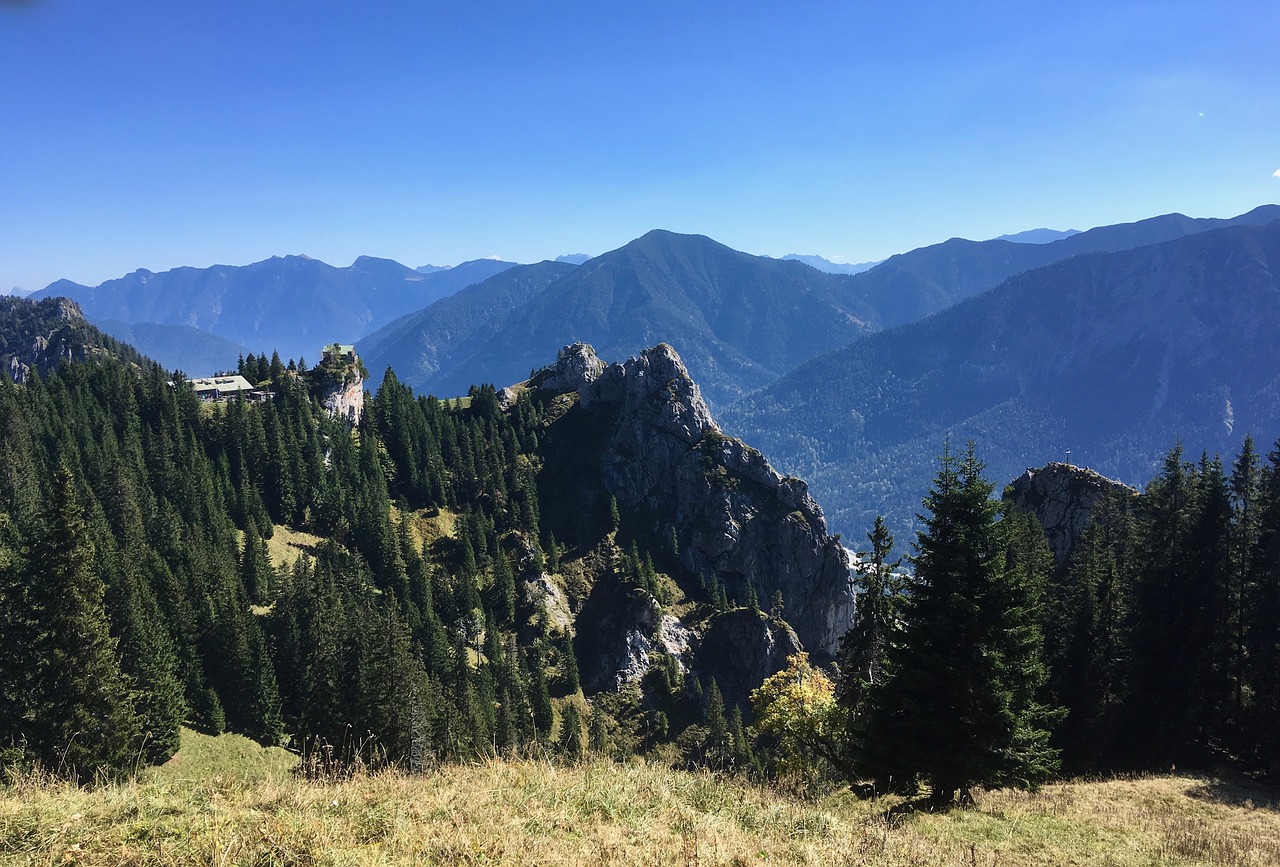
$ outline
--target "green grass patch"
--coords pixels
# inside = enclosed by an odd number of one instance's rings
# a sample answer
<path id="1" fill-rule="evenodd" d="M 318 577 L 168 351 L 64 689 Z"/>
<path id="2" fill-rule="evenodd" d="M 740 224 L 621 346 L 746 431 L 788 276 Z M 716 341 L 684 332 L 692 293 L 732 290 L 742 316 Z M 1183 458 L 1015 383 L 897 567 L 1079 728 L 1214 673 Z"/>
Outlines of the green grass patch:
<path id="1" fill-rule="evenodd" d="M 246 783 L 257 783 L 287 779 L 298 761 L 298 757 L 279 747 L 265 748 L 248 738 L 237 734 L 207 735 L 182 728 L 179 752 L 163 765 L 149 770 L 142 775 L 144 779 L 162 786 L 186 782 L 220 779 Z"/>
<path id="2" fill-rule="evenodd" d="M 324 539 L 319 536 L 282 525 L 274 525 L 273 537 L 267 540 L 267 546 L 272 565 L 278 568 L 289 568 L 302 554 L 310 554 Z"/>

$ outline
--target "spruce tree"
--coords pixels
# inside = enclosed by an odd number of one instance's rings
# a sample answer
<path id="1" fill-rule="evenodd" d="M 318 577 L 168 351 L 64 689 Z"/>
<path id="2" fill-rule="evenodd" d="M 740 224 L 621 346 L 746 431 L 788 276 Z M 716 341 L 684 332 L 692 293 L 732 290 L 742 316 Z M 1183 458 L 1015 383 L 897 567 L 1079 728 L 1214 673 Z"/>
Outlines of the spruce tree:
<path id="1" fill-rule="evenodd" d="M 126 770 L 140 746 L 142 734 L 128 683 L 117 662 L 117 642 L 109 635 L 109 621 L 104 606 L 105 585 L 93 569 L 93 553 L 72 472 L 63 464 L 55 474 L 50 505 L 44 513 L 30 561 L 28 598 L 36 630 L 31 655 L 34 665 L 29 704 L 33 711 L 23 729 L 33 753 L 47 768 L 75 779 L 88 779 L 101 770 L 112 774 Z"/>
<path id="2" fill-rule="evenodd" d="M 910 793 L 922 782 L 930 788 L 930 805 L 941 810 L 953 804 L 958 791 L 965 801 L 971 788 L 1004 785 L 1030 786 L 1048 777 L 1057 767 L 1057 754 L 1048 745 L 1050 714 L 1036 702 L 1036 693 L 1045 681 L 1035 589 L 1019 564 L 1008 564 L 1005 534 L 997 520 L 998 506 L 991 498 L 992 485 L 983 479 L 972 445 L 962 461 L 945 449 L 934 487 L 924 501 L 928 516 L 920 516 L 925 527 L 918 536 L 901 631 L 888 653 L 888 681 L 872 693 L 866 728 L 857 734 L 856 757 L 882 788 Z"/>
<path id="3" fill-rule="evenodd" d="M 842 639 L 840 652 L 841 676 L 839 687 L 839 700 L 848 717 L 850 726 L 857 725 L 865 710 L 865 700 L 870 691 L 882 685 L 885 679 L 885 667 L 891 632 L 895 628 L 902 603 L 901 582 L 894 574 L 901 562 L 890 560 L 894 540 L 881 516 L 877 516 L 868 537 L 870 551 L 862 555 L 854 567 L 858 590 L 854 624 Z M 782 610 L 781 602 L 775 602 L 775 608 Z"/>
<path id="4" fill-rule="evenodd" d="M 595 756 L 602 757 L 609 753 L 609 744 L 608 723 L 606 717 L 606 712 L 598 700 L 591 708 L 588 724 L 588 745 L 590 750 Z"/>
<path id="5" fill-rule="evenodd" d="M 0 506 L 0 635 L 5 637 L 0 643 L 0 768 L 19 764 L 23 757 L 20 745 L 30 692 L 29 678 L 33 667 L 29 656 L 34 625 L 30 618 L 30 607 L 27 603 L 26 574 L 22 541 L 9 515 Z"/>
<path id="6" fill-rule="evenodd" d="M 566 702 L 560 725 L 559 748 L 566 758 L 575 761 L 582 758 L 584 750 L 582 731 L 581 715 L 576 703 L 573 700 Z"/>
<path id="7" fill-rule="evenodd" d="M 572 636 L 566 630 L 559 644 L 559 651 L 561 667 L 561 679 L 565 692 L 570 695 L 576 693 L 580 688 L 580 674 Z"/>
<path id="8" fill-rule="evenodd" d="M 1247 742 L 1257 765 L 1272 776 L 1280 772 L 1280 441 L 1268 455 L 1268 461 L 1261 474 L 1258 513 L 1258 531 L 1249 560 L 1248 584 L 1251 590 L 1245 608 L 1246 627 L 1245 634 L 1246 654 L 1245 677 L 1252 695 L 1246 715 Z"/>
<path id="9" fill-rule="evenodd" d="M 1131 752 L 1121 745 L 1119 737 L 1125 704 L 1130 694 L 1130 629 L 1133 586 L 1132 562 L 1136 531 L 1132 514 L 1134 497 L 1113 492 L 1104 494 L 1094 506 L 1093 515 L 1076 546 L 1062 584 L 1054 590 L 1053 614 L 1045 618 L 1046 645 L 1051 669 L 1049 688 L 1055 701 L 1068 709 L 1068 714 L 1054 735 L 1062 749 L 1064 769 L 1073 772 L 1095 772 L 1122 763 L 1121 753 Z"/>
<path id="10" fill-rule="evenodd" d="M 1252 589 L 1249 580 L 1252 556 L 1260 531 L 1260 512 L 1261 476 L 1258 458 L 1252 437 L 1246 436 L 1239 454 L 1233 465 L 1230 483 L 1233 510 L 1232 531 L 1232 555 L 1233 579 L 1229 599 L 1232 629 L 1232 713 L 1235 718 L 1243 721 L 1246 656 L 1247 604 Z"/>
<path id="11" fill-rule="evenodd" d="M 706 761 L 713 768 L 721 769 L 731 766 L 733 757 L 733 745 L 729 725 L 722 694 L 717 682 L 713 679 L 706 695 L 705 721 L 707 726 L 706 753 Z"/>

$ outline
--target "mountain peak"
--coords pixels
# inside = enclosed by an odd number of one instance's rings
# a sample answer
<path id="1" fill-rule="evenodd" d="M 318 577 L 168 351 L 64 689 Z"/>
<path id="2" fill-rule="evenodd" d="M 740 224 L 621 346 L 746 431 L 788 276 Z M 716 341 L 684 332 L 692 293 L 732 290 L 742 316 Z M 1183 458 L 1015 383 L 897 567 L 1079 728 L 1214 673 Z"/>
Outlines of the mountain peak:
<path id="1" fill-rule="evenodd" d="M 566 413 L 589 413 L 606 438 L 600 445 L 600 468 L 605 489 L 621 508 L 645 521 L 654 538 L 676 538 L 679 560 L 686 574 L 715 577 L 739 598 L 746 598 L 749 586 L 761 598 L 783 597 L 785 619 L 812 653 L 834 657 L 840 638 L 853 621 L 853 596 L 849 562 L 838 540 L 828 534 L 823 513 L 802 481 L 777 473 L 759 451 L 721 432 L 677 351 L 667 343 L 656 344 L 622 363 L 603 363 L 589 344 L 577 343 L 560 349 L 556 363 L 537 372 L 529 384 L 549 394 L 578 393 L 579 401 L 567 405 Z"/>
<path id="2" fill-rule="evenodd" d="M 1036 228 L 1011 234 L 1007 234 L 999 236 L 993 240 L 1007 241 L 1012 243 L 1039 244 L 1051 243 L 1080 233 L 1080 230 L 1071 229 L 1065 230 L 1060 230 L 1045 228 Z"/>

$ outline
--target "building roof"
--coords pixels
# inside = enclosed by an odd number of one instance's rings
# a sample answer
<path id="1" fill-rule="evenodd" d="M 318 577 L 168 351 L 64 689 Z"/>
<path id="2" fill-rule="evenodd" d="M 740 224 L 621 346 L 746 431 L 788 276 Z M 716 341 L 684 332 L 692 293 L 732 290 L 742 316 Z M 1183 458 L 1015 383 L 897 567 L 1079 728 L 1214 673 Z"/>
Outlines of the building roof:
<path id="1" fill-rule="evenodd" d="M 191 379 L 190 383 L 196 392 L 215 390 L 221 393 L 234 393 L 244 391 L 252 391 L 255 387 L 240 375 L 222 376 Z"/>

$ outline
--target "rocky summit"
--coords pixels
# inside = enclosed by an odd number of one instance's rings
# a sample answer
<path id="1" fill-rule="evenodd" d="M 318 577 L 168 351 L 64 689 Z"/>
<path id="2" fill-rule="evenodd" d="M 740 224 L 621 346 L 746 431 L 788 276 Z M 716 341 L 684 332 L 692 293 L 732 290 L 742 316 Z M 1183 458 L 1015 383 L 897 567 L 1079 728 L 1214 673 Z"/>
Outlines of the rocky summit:
<path id="1" fill-rule="evenodd" d="M 1108 478 L 1092 470 L 1064 463 L 1052 462 L 1041 468 L 1029 468 L 1006 488 L 1003 498 L 1020 509 L 1033 515 L 1043 527 L 1057 566 L 1062 567 L 1067 561 L 1088 524 L 1100 499 L 1108 493 L 1136 495 L 1137 491 L 1122 483 Z"/>
<path id="2" fill-rule="evenodd" d="M 849 558 L 837 539 L 827 533 L 824 514 L 801 480 L 778 474 L 757 450 L 721 432 L 675 349 L 662 343 L 623 363 L 603 363 L 588 344 L 578 343 L 561 349 L 557 362 L 535 374 L 529 385 L 552 394 L 576 396 L 570 411 L 590 416 L 600 436 L 599 465 L 603 486 L 619 507 L 638 517 L 655 539 L 670 539 L 685 573 L 721 583 L 740 601 L 753 596 L 792 627 L 802 645 L 816 655 L 831 657 L 853 618 L 854 598 Z M 781 641 L 778 627 L 763 627 L 771 642 Z"/>

